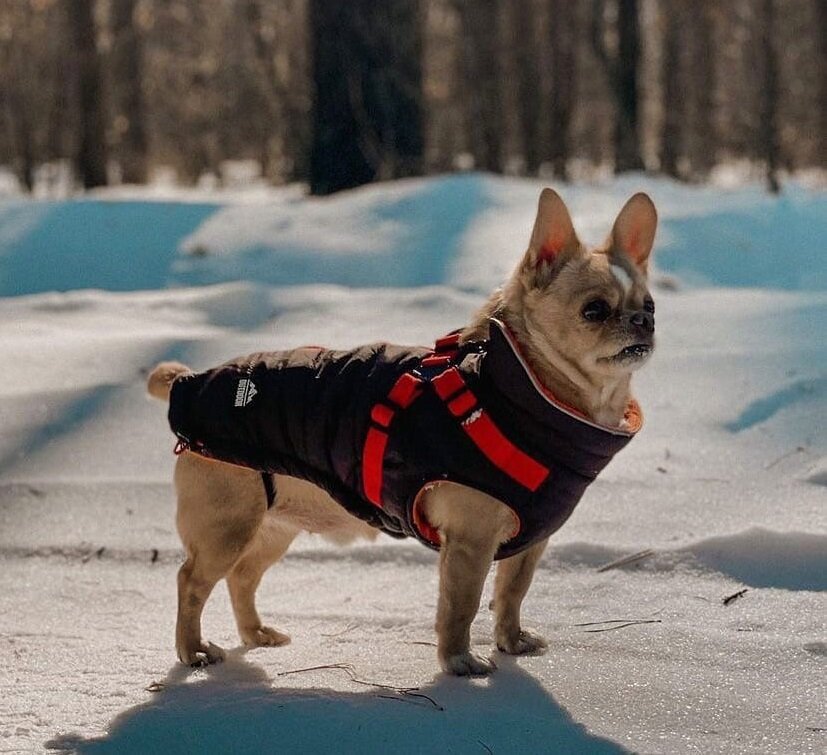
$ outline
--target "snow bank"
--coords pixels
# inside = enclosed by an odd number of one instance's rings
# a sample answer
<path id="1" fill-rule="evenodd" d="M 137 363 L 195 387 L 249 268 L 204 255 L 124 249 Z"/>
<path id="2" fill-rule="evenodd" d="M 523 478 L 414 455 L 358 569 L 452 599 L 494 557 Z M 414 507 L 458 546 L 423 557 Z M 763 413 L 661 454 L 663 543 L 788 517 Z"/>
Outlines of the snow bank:
<path id="1" fill-rule="evenodd" d="M 644 431 L 598 480 L 545 555 L 525 605 L 525 623 L 551 639 L 547 655 L 515 660 L 496 655 L 500 670 L 489 680 L 467 682 L 435 674 L 433 622 L 436 594 L 436 555 L 414 543 L 387 541 L 341 549 L 305 536 L 266 577 L 259 593 L 261 615 L 293 636 L 290 647 L 244 651 L 238 643 L 226 592 L 218 588 L 204 614 L 205 635 L 232 651 L 223 665 L 193 673 L 174 662 L 175 573 L 181 558 L 170 482 L 173 460 L 163 405 L 145 398 L 145 372 L 161 359 L 180 359 L 199 369 L 249 351 L 314 343 L 344 346 L 383 338 L 423 344 L 463 322 L 518 261 L 529 235 L 540 184 L 471 174 L 372 187 L 322 200 L 303 199 L 292 189 L 153 202 L 124 190 L 73 202 L 0 201 L 0 593 L 0 640 L 8 672 L 0 678 L 0 749 L 7 751 L 147 752 L 315 752 L 335 746 L 339 752 L 821 752 L 824 748 L 827 439 L 824 430 L 827 365 L 827 261 L 822 253 L 827 195 L 792 187 L 779 199 L 746 188 L 723 192 L 640 177 L 562 189 L 583 239 L 599 241 L 628 195 L 644 188 L 659 206 L 662 222 L 655 275 L 659 343 L 655 357 L 634 383 L 647 417 Z M 492 616 L 483 609 L 471 631 L 478 652 L 491 652 Z M 601 570 L 623 556 L 648 551 L 626 566 Z"/>
<path id="2" fill-rule="evenodd" d="M 349 286 L 400 287 L 443 284 L 484 292 L 501 282 L 524 250 L 537 206 L 538 183 L 469 173 L 370 186 L 325 198 L 303 198 L 293 189 L 219 194 L 219 201 L 183 201 L 167 202 L 134 199 L 128 188 L 99 191 L 94 199 L 53 202 L 0 201 L 0 296 L 89 288 L 139 290 L 240 280 L 259 284 L 282 285 L 331 283 Z M 663 272 L 679 274 L 684 283 L 825 291 L 827 280 L 821 252 L 827 229 L 827 195 L 792 184 L 778 199 L 751 188 L 712 191 L 634 175 L 600 186 L 576 185 L 559 188 L 570 206 L 579 235 L 592 244 L 602 240 L 624 200 L 643 186 L 656 198 L 661 219 L 657 264 Z"/>

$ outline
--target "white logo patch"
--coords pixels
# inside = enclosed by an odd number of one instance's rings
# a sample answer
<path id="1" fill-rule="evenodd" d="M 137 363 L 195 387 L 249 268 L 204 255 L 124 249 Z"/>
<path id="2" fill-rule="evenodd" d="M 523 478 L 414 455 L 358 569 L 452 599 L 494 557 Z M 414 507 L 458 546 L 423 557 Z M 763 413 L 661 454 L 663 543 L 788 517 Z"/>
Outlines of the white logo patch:
<path id="1" fill-rule="evenodd" d="M 244 378 L 239 380 L 239 381 L 236 393 L 234 407 L 244 407 L 248 405 L 257 394 L 256 388 L 252 380 Z"/>

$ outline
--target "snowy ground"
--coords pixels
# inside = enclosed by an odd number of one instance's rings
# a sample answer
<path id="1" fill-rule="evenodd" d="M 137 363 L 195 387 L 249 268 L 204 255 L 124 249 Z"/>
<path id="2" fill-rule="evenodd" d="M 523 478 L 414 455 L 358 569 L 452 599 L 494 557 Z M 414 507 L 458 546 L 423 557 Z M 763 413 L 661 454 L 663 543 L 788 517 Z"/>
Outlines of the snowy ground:
<path id="1" fill-rule="evenodd" d="M 267 576 L 259 592 L 262 615 L 294 638 L 286 648 L 245 651 L 238 646 L 226 592 L 219 586 L 204 615 L 207 637 L 232 650 L 225 664 L 192 672 L 174 662 L 175 571 L 182 558 L 173 523 L 172 442 L 161 405 L 144 398 L 144 372 L 161 358 L 179 358 L 199 368 L 247 351 L 312 343 L 347 345 L 378 338 L 425 343 L 463 322 L 515 263 L 527 239 L 540 184 L 468 175 L 371 187 L 325 200 L 304 200 L 294 189 L 209 200 L 209 195 L 157 198 L 138 191 L 71 202 L 37 203 L 10 199 L 0 203 L 0 550 L 0 751 L 155 752 L 537 753 L 578 752 L 817 753 L 827 750 L 827 430 L 827 195 L 793 187 L 778 200 L 751 189 L 707 190 L 636 177 L 606 185 L 562 188 L 582 237 L 597 242 L 629 193 L 649 190 L 662 214 L 655 285 L 660 349 L 635 385 L 647 417 L 645 430 L 602 475 L 545 556 L 525 606 L 525 622 L 551 640 L 547 655 L 514 660 L 498 655 L 499 671 L 488 680 L 456 680 L 437 674 L 432 626 L 437 582 L 434 555 L 418 545 L 385 539 L 340 550 L 307 536 Z M 473 627 L 473 642 L 489 652 L 492 617 L 484 609 Z M 647 548 L 655 554 L 630 566 L 600 572 L 598 567 Z M 745 589 L 744 595 L 724 607 L 721 599 Z M 622 628 L 617 620 L 648 621 Z M 399 692 L 416 686 L 421 698 Z"/>

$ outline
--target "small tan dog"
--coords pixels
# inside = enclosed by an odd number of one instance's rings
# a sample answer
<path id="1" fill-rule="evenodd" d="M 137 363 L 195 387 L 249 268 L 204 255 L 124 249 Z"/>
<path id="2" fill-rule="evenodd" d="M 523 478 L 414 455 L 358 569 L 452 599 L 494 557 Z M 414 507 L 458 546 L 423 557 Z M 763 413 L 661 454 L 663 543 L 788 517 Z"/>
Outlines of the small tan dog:
<path id="1" fill-rule="evenodd" d="M 504 324 L 517 344 L 539 393 L 552 397 L 566 413 L 601 431 L 631 435 L 638 427 L 630 427 L 630 377 L 644 363 L 654 347 L 654 305 L 646 286 L 647 263 L 658 223 L 654 206 L 646 194 L 635 194 L 622 209 L 604 246 L 591 251 L 577 239 L 567 207 L 554 190 L 543 190 L 529 248 L 509 281 L 493 295 L 459 337 L 460 344 L 487 340 L 493 317 Z M 276 502 L 269 508 L 259 472 L 186 451 L 179 456 L 174 476 L 178 499 L 177 526 L 188 557 L 178 575 L 177 653 L 182 663 L 196 665 L 220 661 L 224 651 L 201 638 L 201 610 L 218 580 L 226 578 L 241 640 L 248 646 L 277 646 L 289 643 L 289 636 L 263 624 L 255 608 L 255 592 L 264 572 L 284 555 L 294 538 L 303 531 L 317 533 L 340 543 L 376 535 L 376 530 L 353 516 L 320 487 L 293 476 L 275 475 Z M 440 583 L 436 623 L 439 662 L 446 672 L 459 675 L 486 675 L 496 667 L 492 661 L 470 652 L 470 627 L 478 609 L 484 580 L 500 548 L 514 536 L 515 514 L 509 505 L 480 490 L 450 481 L 425 484 L 417 498 L 418 512 L 438 534 Z M 499 649 L 512 655 L 543 651 L 546 640 L 521 628 L 520 609 L 548 536 L 499 562 L 494 588 L 495 640 Z M 152 396 L 167 399 L 176 380 L 192 373 L 184 365 L 163 362 L 150 375 L 148 389 Z M 479 412 L 466 417 L 463 426 L 477 419 Z"/>

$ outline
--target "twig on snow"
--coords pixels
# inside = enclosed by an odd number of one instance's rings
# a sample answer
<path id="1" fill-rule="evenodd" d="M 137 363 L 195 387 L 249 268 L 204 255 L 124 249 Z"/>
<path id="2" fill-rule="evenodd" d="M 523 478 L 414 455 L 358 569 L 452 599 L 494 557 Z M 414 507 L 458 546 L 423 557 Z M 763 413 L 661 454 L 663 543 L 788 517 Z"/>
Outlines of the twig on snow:
<path id="1" fill-rule="evenodd" d="M 616 619 L 596 621 L 577 623 L 572 626 L 578 627 L 585 627 L 615 624 L 620 624 L 627 625 L 631 623 L 653 623 L 648 619 L 635 619 L 624 618 L 620 619 Z M 662 613 L 664 609 L 661 608 L 648 614 L 647 617 L 653 617 Z"/>
<path id="2" fill-rule="evenodd" d="M 772 468 L 781 462 L 794 455 L 798 453 L 803 453 L 807 450 L 805 446 L 799 445 L 793 449 L 783 454 L 765 466 L 763 469 L 768 470 Z"/>
<path id="3" fill-rule="evenodd" d="M 105 550 L 105 546 L 103 546 L 94 551 L 94 555 L 99 559 L 102 557 Z M 89 552 L 82 557 L 81 562 L 85 564 L 92 558 L 92 552 Z"/>
<path id="4" fill-rule="evenodd" d="M 353 667 L 349 664 L 335 663 L 337 664 L 329 664 L 303 668 L 279 672 L 275 675 L 280 676 L 285 676 L 319 670 L 332 669 L 342 669 L 350 671 L 348 672 L 353 672 Z"/>
<path id="5" fill-rule="evenodd" d="M 747 587 L 739 591 L 723 598 L 722 602 L 724 606 L 728 606 L 740 598 L 749 591 Z"/>
<path id="6" fill-rule="evenodd" d="M 662 623 L 662 620 L 658 619 L 651 620 L 632 620 L 612 626 L 594 629 L 586 629 L 585 632 L 592 633 L 611 631 L 637 625 Z"/>
<path id="7" fill-rule="evenodd" d="M 425 694 L 420 692 L 418 687 L 399 687 L 371 681 L 358 678 L 354 667 L 348 663 L 335 663 L 286 671 L 277 673 L 277 676 L 283 676 L 319 670 L 336 669 L 345 671 L 353 682 L 361 685 L 390 690 L 399 695 L 411 697 L 422 698 L 430 702 L 433 707 L 441 712 L 445 709 L 432 698 Z"/>
<path id="8" fill-rule="evenodd" d="M 647 549 L 621 558 L 604 565 L 598 568 L 596 572 L 600 573 L 608 571 L 612 569 L 627 565 L 650 557 L 654 555 L 655 551 L 651 549 Z"/>

